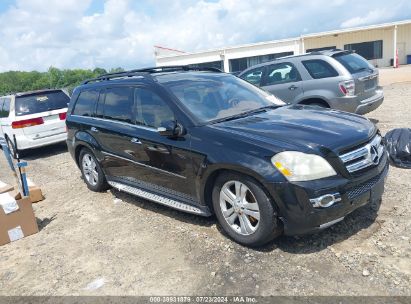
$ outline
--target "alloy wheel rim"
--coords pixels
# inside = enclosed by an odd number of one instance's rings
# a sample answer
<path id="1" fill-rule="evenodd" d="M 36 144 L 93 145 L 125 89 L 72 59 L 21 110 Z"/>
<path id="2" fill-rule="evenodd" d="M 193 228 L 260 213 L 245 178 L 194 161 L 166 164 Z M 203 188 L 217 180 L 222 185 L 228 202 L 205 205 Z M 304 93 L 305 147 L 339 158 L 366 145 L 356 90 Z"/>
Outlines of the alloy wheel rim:
<path id="1" fill-rule="evenodd" d="M 251 235 L 257 230 L 260 220 L 260 213 L 258 203 L 254 195 L 248 187 L 244 183 L 237 181 L 228 181 L 222 186 L 220 193 L 220 207 L 224 218 L 230 227 L 232 229 L 237 233 L 244 235 Z"/>
<path id="2" fill-rule="evenodd" d="M 93 157 L 89 154 L 85 154 L 83 157 L 82 164 L 83 172 L 86 179 L 89 184 L 93 186 L 97 185 L 99 176 L 98 177 L 97 165 Z"/>

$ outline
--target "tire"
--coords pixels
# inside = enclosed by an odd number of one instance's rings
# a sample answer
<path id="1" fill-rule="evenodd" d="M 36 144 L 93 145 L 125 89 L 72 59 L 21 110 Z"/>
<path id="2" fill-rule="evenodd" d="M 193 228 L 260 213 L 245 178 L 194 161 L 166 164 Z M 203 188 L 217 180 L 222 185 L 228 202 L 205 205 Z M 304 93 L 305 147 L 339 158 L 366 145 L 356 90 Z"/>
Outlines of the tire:
<path id="1" fill-rule="evenodd" d="M 104 174 L 101 168 L 99 163 L 92 152 L 88 148 L 83 148 L 80 153 L 79 158 L 79 164 L 81 171 L 83 179 L 89 189 L 95 192 L 101 192 L 106 190 L 109 188 Z"/>
<path id="2" fill-rule="evenodd" d="M 310 102 L 312 103 L 308 103 L 307 105 L 315 107 L 328 108 L 330 107 L 324 104 L 325 103 L 315 102 Z"/>
<path id="3" fill-rule="evenodd" d="M 6 137 L 6 141 L 9 149 L 13 158 L 16 159 L 17 159 L 17 155 L 18 153 L 20 158 L 21 156 L 21 151 L 20 151 L 16 149 L 15 149 L 14 145 L 8 137 Z"/>
<path id="4" fill-rule="evenodd" d="M 253 178 L 243 175 L 235 173 L 224 173 L 218 176 L 214 185 L 212 194 L 213 206 L 217 219 L 222 228 L 227 235 L 240 244 L 253 247 L 263 245 L 277 237 L 282 233 L 282 227 L 278 218 L 276 209 L 271 200 L 262 188 Z M 247 204 L 244 204 L 244 196 Z M 227 192 L 228 189 L 231 193 Z"/>

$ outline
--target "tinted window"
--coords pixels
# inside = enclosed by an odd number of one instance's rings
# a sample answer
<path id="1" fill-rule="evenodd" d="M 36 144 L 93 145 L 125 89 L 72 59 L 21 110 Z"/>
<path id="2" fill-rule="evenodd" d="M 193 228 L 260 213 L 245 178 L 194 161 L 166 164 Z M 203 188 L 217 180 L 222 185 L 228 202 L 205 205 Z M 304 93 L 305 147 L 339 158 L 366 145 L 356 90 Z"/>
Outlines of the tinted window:
<path id="1" fill-rule="evenodd" d="M 0 118 L 8 117 L 9 116 L 10 108 L 10 98 L 3 98 L 1 99 L 0 100 Z"/>
<path id="2" fill-rule="evenodd" d="M 174 114 L 167 104 L 155 93 L 149 90 L 141 88 L 137 88 L 135 91 L 136 112 L 136 124 L 157 128 L 161 126 L 163 122 L 171 121 L 175 120 Z"/>
<path id="3" fill-rule="evenodd" d="M 99 92 L 95 90 L 87 90 L 89 91 L 85 91 L 81 92 L 78 98 L 74 108 L 73 113 L 74 115 L 85 116 L 92 116 L 94 111 L 95 104 L 98 97 Z"/>
<path id="4" fill-rule="evenodd" d="M 360 43 L 348 44 L 344 46 L 344 49 L 348 50 L 352 50 L 356 52 L 356 53 L 369 60 L 374 59 L 381 59 L 383 54 L 382 55 L 383 49 L 383 43 L 382 39 L 377 41 L 373 41 L 365 42 Z"/>
<path id="5" fill-rule="evenodd" d="M 104 106 L 104 118 L 125 122 L 129 123 L 133 123 L 134 110 L 133 88 L 129 87 L 117 87 L 115 88 L 107 88 L 105 93 Z"/>
<path id="6" fill-rule="evenodd" d="M 245 74 L 241 75 L 241 78 L 255 85 L 259 86 L 261 82 L 262 75 L 263 73 L 264 67 L 260 67 L 247 72 Z"/>
<path id="7" fill-rule="evenodd" d="M 322 60 L 305 60 L 307 61 L 302 61 L 303 64 L 313 79 L 318 79 L 332 77 L 338 76 L 338 74 L 336 70 L 328 63 Z"/>
<path id="8" fill-rule="evenodd" d="M 0 98 L 0 118 L 5 117 L 6 117 L 5 113 L 3 113 L 2 106 L 3 108 L 4 99 Z"/>
<path id="9" fill-rule="evenodd" d="M 354 73 L 373 68 L 365 59 L 357 54 L 352 53 L 348 54 L 344 53 L 341 53 L 334 56 L 334 58 L 342 64 L 350 73 Z"/>
<path id="10" fill-rule="evenodd" d="M 234 76 L 225 74 L 218 75 L 205 73 L 200 75 L 190 75 L 189 78 L 183 78 L 176 80 L 169 76 L 164 75 L 158 78 L 181 102 L 197 119 L 204 122 L 222 119 L 246 112 L 256 110 L 262 107 L 269 107 L 285 104 L 271 95 L 249 83 Z"/>
<path id="11" fill-rule="evenodd" d="M 300 76 L 295 66 L 290 63 L 284 62 L 286 63 L 281 63 L 268 66 L 267 69 L 267 74 L 266 81 L 265 85 L 269 85 L 283 83 L 299 81 L 300 80 Z"/>
<path id="12" fill-rule="evenodd" d="M 67 108 L 69 103 L 70 99 L 64 92 L 60 91 L 54 91 L 50 92 L 45 92 L 22 96 L 20 97 L 16 97 L 15 106 L 16 117 L 17 116 L 32 114 L 54 110 L 60 109 Z"/>

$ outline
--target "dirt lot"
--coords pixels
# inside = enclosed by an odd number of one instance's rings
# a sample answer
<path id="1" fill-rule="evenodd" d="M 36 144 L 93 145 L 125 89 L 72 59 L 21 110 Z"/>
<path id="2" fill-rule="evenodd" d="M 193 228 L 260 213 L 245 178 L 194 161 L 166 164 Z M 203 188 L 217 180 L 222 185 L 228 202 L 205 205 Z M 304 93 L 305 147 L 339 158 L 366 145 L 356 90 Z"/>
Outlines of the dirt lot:
<path id="1" fill-rule="evenodd" d="M 42 187 L 47 198 L 34 206 L 41 231 L 37 234 L 7 245 L 0 247 L 0 294 L 7 295 L 213 295 L 411 295 L 411 170 L 391 168 L 381 206 L 369 205 L 354 212 L 343 221 L 318 234 L 298 238 L 281 237 L 260 250 L 249 249 L 232 242 L 221 233 L 214 218 L 203 218 L 182 213 L 114 191 L 95 193 L 88 190 L 80 177 L 80 173 L 63 145 L 57 146 L 34 150 L 28 158 L 30 167 L 29 176 Z M 385 86 L 386 100 L 380 108 L 367 116 L 376 120 L 383 133 L 392 128 L 411 126 L 411 82 Z M 0 157 L 0 180 L 12 182 L 3 157 Z"/>

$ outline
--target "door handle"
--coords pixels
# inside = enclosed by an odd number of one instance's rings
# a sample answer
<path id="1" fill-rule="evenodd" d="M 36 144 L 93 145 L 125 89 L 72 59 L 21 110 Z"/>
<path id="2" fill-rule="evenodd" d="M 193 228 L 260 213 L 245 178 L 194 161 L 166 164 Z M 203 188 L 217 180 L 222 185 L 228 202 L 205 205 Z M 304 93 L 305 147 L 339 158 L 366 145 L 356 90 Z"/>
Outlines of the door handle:
<path id="1" fill-rule="evenodd" d="M 142 144 L 142 142 L 137 138 L 133 138 L 129 141 L 132 143 L 137 144 Z"/>
<path id="2" fill-rule="evenodd" d="M 148 149 L 147 150 L 154 152 L 157 152 L 163 154 L 170 154 L 170 152 L 167 148 L 154 146 L 150 146 L 146 148 Z"/>
<path id="3" fill-rule="evenodd" d="M 298 87 L 294 85 L 292 85 L 289 87 L 287 88 L 292 91 L 293 90 L 297 89 Z"/>
<path id="4" fill-rule="evenodd" d="M 90 129 L 92 132 L 96 132 L 96 133 L 100 131 L 95 127 L 91 127 Z"/>

